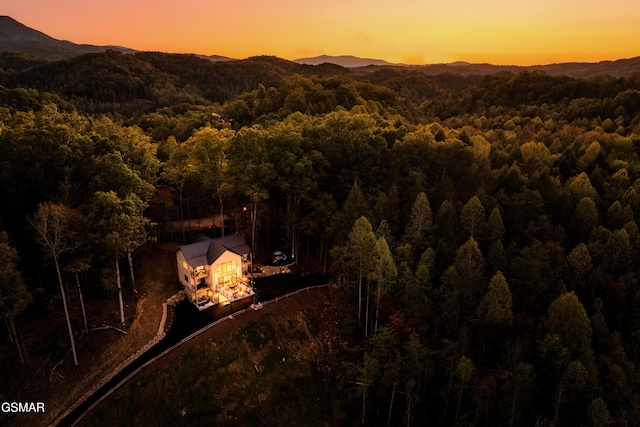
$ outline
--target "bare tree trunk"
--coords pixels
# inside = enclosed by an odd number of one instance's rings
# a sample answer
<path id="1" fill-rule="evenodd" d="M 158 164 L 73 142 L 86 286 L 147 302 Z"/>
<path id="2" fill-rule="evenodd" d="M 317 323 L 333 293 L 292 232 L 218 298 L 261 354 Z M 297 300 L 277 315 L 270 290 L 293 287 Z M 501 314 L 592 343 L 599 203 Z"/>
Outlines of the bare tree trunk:
<path id="1" fill-rule="evenodd" d="M 366 380 L 365 383 L 363 391 L 363 395 L 362 412 L 361 424 L 364 425 L 365 425 L 365 419 L 366 401 Z"/>
<path id="2" fill-rule="evenodd" d="M 134 270 L 133 267 L 132 254 L 130 250 L 129 251 L 128 249 L 127 254 L 130 270 L 130 274 L 131 276 L 133 289 L 134 293 L 137 293 L 137 290 L 135 284 Z"/>
<path id="3" fill-rule="evenodd" d="M 294 206 L 293 228 L 294 239 L 295 247 L 295 258 L 297 259 L 299 255 L 298 250 L 299 242 L 299 238 L 297 216 L 298 208 L 300 204 L 301 200 L 301 197 L 298 197 Z"/>
<path id="4" fill-rule="evenodd" d="M 56 254 L 54 252 L 53 257 L 59 281 L 60 289 L 62 297 L 63 305 L 65 313 L 69 336 L 74 360 L 74 363 L 77 367 L 78 362 L 75 345 L 75 342 L 68 309 L 64 287 Z"/>
<path id="5" fill-rule="evenodd" d="M 297 260 L 298 255 L 297 244 L 297 233 L 294 227 L 292 230 L 292 237 L 292 258 L 294 261 Z"/>
<path id="6" fill-rule="evenodd" d="M 328 262 L 329 255 L 330 249 L 330 236 L 326 235 L 323 238 L 323 251 L 322 255 L 324 268 L 323 273 L 324 274 L 326 274 L 326 270 Z"/>
<path id="7" fill-rule="evenodd" d="M 407 427 L 410 427 L 411 423 L 411 400 L 412 400 L 410 396 L 407 396 Z"/>
<path id="8" fill-rule="evenodd" d="M 450 394 L 451 389 L 452 385 L 453 375 L 453 359 L 451 360 L 450 373 L 450 378 L 448 388 L 447 395 L 445 403 L 444 411 L 443 415 L 446 416 Z"/>
<path id="9" fill-rule="evenodd" d="M 117 279 L 117 286 L 119 298 L 120 313 L 121 321 L 121 325 L 125 325 L 124 307 L 123 300 L 123 295 L 122 291 L 119 264 L 117 257 L 115 260 L 115 264 Z"/>
<path id="10" fill-rule="evenodd" d="M 459 409 L 460 409 L 463 392 L 463 388 L 461 385 L 459 396 L 455 418 L 455 424 L 457 424 L 459 413 Z"/>
<path id="11" fill-rule="evenodd" d="M 187 227 L 188 232 L 191 232 L 191 218 L 190 201 L 190 197 L 187 197 L 187 219 L 188 229 Z"/>
<path id="12" fill-rule="evenodd" d="M 366 307 L 365 314 L 366 312 L 365 319 L 365 337 L 368 337 L 369 328 L 369 315 L 370 295 L 370 287 L 368 282 L 367 284 L 367 292 L 366 303 Z"/>
<path id="13" fill-rule="evenodd" d="M 301 197 L 296 197 L 293 202 L 291 209 L 291 236 L 292 244 L 291 242 L 292 250 L 292 257 L 295 261 L 298 256 L 298 245 L 297 238 L 298 240 L 297 225 L 297 209 L 301 199 Z"/>
<path id="14" fill-rule="evenodd" d="M 16 330 L 16 335 L 18 338 L 18 342 L 21 346 L 23 355 L 24 355 L 25 362 L 27 366 L 30 366 L 30 361 L 24 339 L 19 335 Z"/>
<path id="15" fill-rule="evenodd" d="M 88 333 L 88 325 L 85 307 L 83 299 L 83 295 L 80 284 L 79 279 L 78 273 L 76 270 L 75 274 L 76 282 L 79 294 L 83 316 L 84 324 L 85 328 L 85 332 Z"/>
<path id="16" fill-rule="evenodd" d="M 221 234 L 223 238 L 225 235 L 225 229 L 224 214 L 223 201 L 222 196 L 220 190 L 220 186 L 218 183 L 218 192 L 220 208 L 221 224 Z"/>
<path id="17" fill-rule="evenodd" d="M 181 227 L 183 242 L 186 242 L 185 230 L 184 225 L 184 221 L 183 200 L 183 193 L 184 183 L 182 183 L 178 186 L 179 188 L 179 199 L 180 219 Z"/>
<path id="18" fill-rule="evenodd" d="M 10 340 L 14 342 L 16 345 L 20 362 L 22 365 L 25 361 L 19 341 L 19 338 L 16 331 L 12 315 L 6 315 L 5 320 Z"/>
<path id="19" fill-rule="evenodd" d="M 295 231 L 292 230 L 291 239 L 291 256 L 292 260 L 296 260 L 297 258 L 297 256 L 296 251 L 297 253 L 295 238 Z"/>
<path id="20" fill-rule="evenodd" d="M 286 236 L 287 238 L 291 237 L 292 224 L 292 214 L 291 210 L 292 202 L 291 198 L 292 198 L 290 189 L 287 192 L 286 202 L 286 206 L 287 214 L 286 213 L 287 221 Z M 293 251 L 293 246 L 292 249 Z"/>
<path id="21" fill-rule="evenodd" d="M 392 410 L 394 401 L 396 385 L 396 381 L 394 381 L 392 391 L 390 403 L 388 419 L 388 426 L 392 425 L 391 424 L 391 422 Z"/>
<path id="22" fill-rule="evenodd" d="M 6 325 L 9 341 L 13 343 L 14 341 L 14 340 L 9 323 L 9 315 L 7 314 L 4 319 L 5 321 L 5 327 Z"/>
<path id="23" fill-rule="evenodd" d="M 381 286 L 380 283 L 378 283 L 377 294 L 376 311 L 375 316 L 374 333 L 377 332 L 378 323 L 379 307 L 381 290 Z"/>
<path id="24" fill-rule="evenodd" d="M 251 227 L 252 233 L 251 231 L 252 239 L 252 254 L 255 254 L 256 242 L 256 230 L 258 206 L 258 202 L 253 195 L 251 198 L 251 210 L 250 214 L 251 220 Z"/>
<path id="25" fill-rule="evenodd" d="M 562 398 L 563 390 L 562 384 L 560 384 L 559 387 L 557 395 L 556 407 L 555 408 L 554 421 L 553 425 L 555 426 L 558 425 L 558 420 L 560 407 Z"/>
<path id="26" fill-rule="evenodd" d="M 239 226 L 240 228 L 239 221 L 239 217 L 237 213 L 237 204 L 234 200 L 233 213 L 233 220 L 235 227 L 234 233 L 239 233 Z M 243 214 L 242 219 L 243 225 L 245 220 L 245 219 Z"/>
<path id="27" fill-rule="evenodd" d="M 516 390 L 514 393 L 511 411 L 510 420 L 510 427 L 514 427 L 513 426 L 515 415 L 516 406 L 517 398 L 517 387 Z"/>
<path id="28" fill-rule="evenodd" d="M 362 307 L 361 309 L 362 303 L 362 254 L 360 257 L 359 273 L 359 277 L 358 300 L 358 320 L 361 321 L 362 313 Z"/>

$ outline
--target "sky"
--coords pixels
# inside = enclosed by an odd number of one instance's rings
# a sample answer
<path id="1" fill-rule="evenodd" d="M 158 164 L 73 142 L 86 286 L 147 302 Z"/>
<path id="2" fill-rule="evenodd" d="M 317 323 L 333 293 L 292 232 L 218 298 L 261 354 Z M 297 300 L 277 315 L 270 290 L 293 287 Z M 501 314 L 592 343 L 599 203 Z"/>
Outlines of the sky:
<path id="1" fill-rule="evenodd" d="M 288 60 L 319 55 L 349 55 L 386 60 L 393 63 L 428 64 L 461 61 L 507 65 L 531 65 L 578 61 L 593 62 L 640 56 L 640 1 L 636 0 L 446 0 L 324 0 L 309 2 L 298 0 L 114 0 L 104 1 L 82 0 L 0 0 L 0 14 L 9 16 L 54 38 L 95 45 L 117 45 L 139 50 L 226 56 L 240 59 L 257 55 L 274 55 Z"/>

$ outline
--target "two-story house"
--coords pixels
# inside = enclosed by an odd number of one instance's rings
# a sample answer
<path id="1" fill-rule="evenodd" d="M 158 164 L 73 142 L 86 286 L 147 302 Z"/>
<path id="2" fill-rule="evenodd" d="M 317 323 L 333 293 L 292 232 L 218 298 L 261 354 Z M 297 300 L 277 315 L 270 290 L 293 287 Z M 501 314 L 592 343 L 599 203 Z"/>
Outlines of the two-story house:
<path id="1" fill-rule="evenodd" d="M 216 304 L 226 305 L 234 301 L 253 295 L 253 290 L 248 279 L 250 268 L 250 248 L 238 234 L 214 239 L 210 239 L 204 236 L 195 243 L 181 246 L 176 253 L 179 280 L 183 286 L 187 297 L 200 311 Z"/>

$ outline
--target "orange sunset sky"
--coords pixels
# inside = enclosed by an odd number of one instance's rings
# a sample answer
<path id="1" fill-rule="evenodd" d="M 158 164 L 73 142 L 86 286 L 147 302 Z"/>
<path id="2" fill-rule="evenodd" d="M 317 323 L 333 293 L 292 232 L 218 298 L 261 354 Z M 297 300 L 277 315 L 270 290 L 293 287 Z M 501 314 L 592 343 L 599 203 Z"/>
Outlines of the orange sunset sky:
<path id="1" fill-rule="evenodd" d="M 1 0 L 0 13 L 58 39 L 97 45 L 119 45 L 135 49 L 182 53 L 213 54 L 239 58 L 257 55 L 273 55 L 288 59 L 320 55 L 352 55 L 415 64 L 462 61 L 525 65 L 575 61 L 595 62 L 640 56 L 640 0 L 533 0 L 527 2 L 516 0 L 325 0 L 314 2 L 295 0 L 235 0 L 226 2 L 215 0 Z"/>

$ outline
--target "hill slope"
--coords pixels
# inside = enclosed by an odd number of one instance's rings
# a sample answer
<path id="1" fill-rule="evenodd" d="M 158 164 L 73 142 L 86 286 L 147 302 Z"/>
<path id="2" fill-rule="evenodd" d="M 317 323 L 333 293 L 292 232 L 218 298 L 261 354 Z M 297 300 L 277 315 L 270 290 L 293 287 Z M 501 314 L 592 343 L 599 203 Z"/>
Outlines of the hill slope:
<path id="1" fill-rule="evenodd" d="M 100 52 L 111 49 L 126 52 L 135 52 L 131 49 L 115 46 L 98 46 L 83 44 L 78 44 L 53 38 L 41 32 L 26 26 L 8 16 L 0 16 L 0 51 L 6 51 L 26 54 L 50 60 L 57 60 L 71 57 L 86 53 L 91 53 Z"/>
<path id="2" fill-rule="evenodd" d="M 517 73 L 525 71 L 543 71 L 550 75 L 557 76 L 562 75 L 575 78 L 584 78 L 599 75 L 609 75 L 616 78 L 628 76 L 634 73 L 640 72 L 640 57 L 625 59 L 621 59 L 613 61 L 603 61 L 595 63 L 579 62 L 526 66 L 481 64 L 465 63 L 443 64 L 433 64 L 418 66 L 407 66 L 407 68 L 420 71 L 428 75 L 436 75 L 448 73 L 466 76 L 475 75 L 487 75 L 496 74 L 502 72 L 510 72 Z M 381 67 L 371 67 L 367 69 L 374 70 L 378 69 Z"/>

